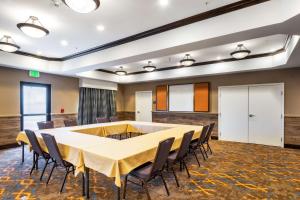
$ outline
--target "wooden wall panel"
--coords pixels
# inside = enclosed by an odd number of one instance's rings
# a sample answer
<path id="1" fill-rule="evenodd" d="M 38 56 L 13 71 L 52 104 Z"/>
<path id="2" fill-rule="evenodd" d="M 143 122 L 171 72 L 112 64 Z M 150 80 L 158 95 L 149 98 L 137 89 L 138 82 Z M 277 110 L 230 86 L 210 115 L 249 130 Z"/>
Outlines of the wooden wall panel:
<path id="1" fill-rule="evenodd" d="M 9 116 L 5 117 L 0 117 L 0 146 L 12 144 L 15 144 L 17 135 L 19 133 L 20 127 L 20 117 L 18 116 Z"/>
<path id="2" fill-rule="evenodd" d="M 117 112 L 117 115 L 118 119 L 122 121 L 127 120 L 135 121 L 135 112 Z"/>
<path id="3" fill-rule="evenodd" d="M 216 124 L 212 134 L 215 137 L 219 136 L 218 135 L 218 116 L 217 114 L 207 113 L 197 113 L 171 112 L 153 112 L 152 116 L 153 122 L 164 123 L 182 124 L 193 125 L 206 125 L 215 122 Z"/>
<path id="4" fill-rule="evenodd" d="M 156 87 L 156 110 L 159 111 L 167 111 L 168 109 L 168 86 L 166 85 L 161 85 Z"/>
<path id="5" fill-rule="evenodd" d="M 210 93 L 209 88 L 209 83 L 197 83 L 195 84 L 194 85 L 194 111 L 197 112 L 209 112 L 209 97 Z"/>
<path id="6" fill-rule="evenodd" d="M 53 123 L 54 121 L 54 125 L 56 128 L 60 127 L 64 127 L 64 120 L 77 120 L 77 114 L 52 114 L 51 116 Z"/>
<path id="7" fill-rule="evenodd" d="M 284 143 L 290 145 L 299 145 L 300 147 L 300 117 L 285 117 L 285 124 L 284 128 L 285 134 Z"/>

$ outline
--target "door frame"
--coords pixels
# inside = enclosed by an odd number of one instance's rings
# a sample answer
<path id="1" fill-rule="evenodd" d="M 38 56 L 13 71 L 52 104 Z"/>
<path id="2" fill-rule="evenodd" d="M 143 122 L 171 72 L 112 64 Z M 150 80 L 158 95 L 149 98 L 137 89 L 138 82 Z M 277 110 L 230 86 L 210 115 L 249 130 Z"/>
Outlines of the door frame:
<path id="1" fill-rule="evenodd" d="M 221 127 L 221 120 L 220 111 L 221 105 L 220 101 L 221 95 L 221 89 L 224 88 L 235 87 L 248 86 L 248 99 L 249 97 L 249 87 L 254 86 L 281 86 L 282 92 L 281 98 L 282 102 L 281 107 L 282 112 L 281 125 L 281 131 L 280 129 L 282 140 L 281 147 L 284 147 L 284 137 L 285 135 L 284 130 L 285 112 L 284 107 L 285 101 L 284 103 L 285 99 L 284 97 L 285 95 L 284 85 L 285 86 L 284 82 L 281 82 L 277 83 L 271 83 L 253 84 L 234 85 L 228 86 L 219 86 L 218 89 L 218 123 Z M 220 138 L 221 130 L 220 126 L 218 129 L 218 138 Z M 249 134 L 249 123 L 248 125 L 248 136 Z M 248 108 L 248 113 L 249 111 L 249 106 Z"/>
<path id="2" fill-rule="evenodd" d="M 150 93 L 151 95 L 151 113 L 153 110 L 153 92 L 151 91 L 136 91 L 135 94 L 135 121 L 137 117 L 137 112 L 136 114 L 137 110 L 137 107 L 136 109 L 137 103 L 136 105 L 137 99 L 137 93 Z M 153 120 L 152 117 L 152 112 L 151 115 L 151 122 Z"/>
<path id="3" fill-rule="evenodd" d="M 20 81 L 20 128 L 22 132 L 24 127 L 24 121 L 23 123 L 24 116 L 35 116 L 42 115 L 42 114 L 27 114 L 24 115 L 23 98 L 24 100 L 23 93 L 23 86 L 28 86 L 41 87 L 45 87 L 46 89 L 46 110 L 46 120 L 49 121 L 51 120 L 51 84 L 47 84 L 31 82 Z M 44 114 L 43 112 L 43 116 Z"/>

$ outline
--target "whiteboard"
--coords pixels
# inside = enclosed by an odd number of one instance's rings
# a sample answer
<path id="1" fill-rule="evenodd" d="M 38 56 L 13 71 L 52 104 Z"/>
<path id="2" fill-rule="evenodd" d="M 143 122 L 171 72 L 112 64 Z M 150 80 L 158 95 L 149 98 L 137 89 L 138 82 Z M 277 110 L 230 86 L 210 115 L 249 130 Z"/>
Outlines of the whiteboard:
<path id="1" fill-rule="evenodd" d="M 194 85 L 192 84 L 186 84 L 184 85 L 173 85 L 169 86 L 169 111 L 180 111 L 193 112 L 194 108 Z"/>

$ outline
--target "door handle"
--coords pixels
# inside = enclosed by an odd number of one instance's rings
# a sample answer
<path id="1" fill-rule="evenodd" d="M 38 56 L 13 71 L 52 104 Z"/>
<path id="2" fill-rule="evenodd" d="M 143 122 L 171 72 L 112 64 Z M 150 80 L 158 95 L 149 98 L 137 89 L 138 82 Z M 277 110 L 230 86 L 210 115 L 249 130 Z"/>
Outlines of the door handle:
<path id="1" fill-rule="evenodd" d="M 137 111 L 138 115 L 140 112 L 141 111 Z"/>
<path id="2" fill-rule="evenodd" d="M 249 114 L 249 118 L 250 116 L 251 118 L 256 116 L 253 114 Z"/>

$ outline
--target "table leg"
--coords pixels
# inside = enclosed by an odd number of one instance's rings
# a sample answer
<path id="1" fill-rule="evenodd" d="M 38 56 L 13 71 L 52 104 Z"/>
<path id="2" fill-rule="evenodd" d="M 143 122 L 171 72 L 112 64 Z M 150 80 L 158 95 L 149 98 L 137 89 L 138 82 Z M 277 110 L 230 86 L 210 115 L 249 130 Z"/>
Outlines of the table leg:
<path id="1" fill-rule="evenodd" d="M 120 200 L 121 193 L 120 195 L 121 192 L 119 191 L 121 190 L 120 187 L 115 186 L 117 187 L 117 195 L 116 199 L 119 200 Z"/>
<path id="2" fill-rule="evenodd" d="M 25 146 L 24 142 L 21 142 L 22 150 L 22 165 L 24 162 L 24 146 Z"/>
<path id="3" fill-rule="evenodd" d="M 89 168 L 85 167 L 84 175 L 85 179 L 84 177 L 85 185 L 84 183 L 85 187 L 85 194 L 87 199 L 89 199 Z"/>

